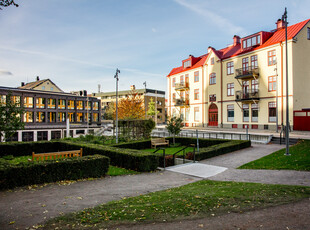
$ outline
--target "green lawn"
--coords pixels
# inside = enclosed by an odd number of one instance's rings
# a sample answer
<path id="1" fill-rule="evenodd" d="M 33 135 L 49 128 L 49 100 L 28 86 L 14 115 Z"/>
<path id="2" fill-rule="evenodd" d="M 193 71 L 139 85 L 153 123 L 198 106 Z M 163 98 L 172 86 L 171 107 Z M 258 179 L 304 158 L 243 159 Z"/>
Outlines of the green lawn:
<path id="1" fill-rule="evenodd" d="M 165 147 L 165 154 L 167 155 L 171 155 L 175 153 L 185 147 L 187 146 L 181 146 L 181 144 L 180 143 L 176 143 L 176 144 L 174 147 L 172 143 L 169 147 Z M 193 152 L 194 147 L 187 147 L 189 148 L 185 149 L 185 154 L 189 152 Z M 153 148 L 149 148 L 151 149 L 145 149 L 141 151 L 153 152 L 152 153 L 156 150 Z M 182 151 L 177 154 L 178 156 L 182 156 L 183 155 L 183 151 Z M 162 154 L 163 152 L 164 151 L 160 150 L 156 153 L 158 153 Z"/>
<path id="2" fill-rule="evenodd" d="M 290 156 L 285 155 L 286 151 L 285 148 L 275 152 L 269 155 L 254 161 L 248 163 L 239 167 L 239 169 L 278 169 L 295 170 L 310 171 L 310 140 L 302 140 L 297 144 L 289 148 Z"/>
<path id="3" fill-rule="evenodd" d="M 147 221 L 160 222 L 173 220 L 190 219 L 211 216 L 215 216 L 231 212 L 241 212 L 273 206 L 296 201 L 310 197 L 310 187 L 279 185 L 271 185 L 252 183 L 222 182 L 205 180 L 175 188 L 130 198 L 124 198 L 119 201 L 114 201 L 78 212 L 69 214 L 53 219 L 46 224 L 45 229 L 65 229 L 103 228 L 108 226 L 126 223 L 127 224 Z"/>

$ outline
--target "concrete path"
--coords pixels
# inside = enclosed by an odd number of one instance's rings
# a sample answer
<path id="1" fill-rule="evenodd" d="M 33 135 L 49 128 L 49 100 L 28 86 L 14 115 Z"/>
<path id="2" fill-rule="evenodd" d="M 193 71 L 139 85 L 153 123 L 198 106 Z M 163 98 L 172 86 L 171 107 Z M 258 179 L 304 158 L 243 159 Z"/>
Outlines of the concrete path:
<path id="1" fill-rule="evenodd" d="M 80 210 L 89 207 L 91 207 L 114 200 L 118 200 L 126 197 L 133 196 L 180 186 L 200 180 L 201 178 L 184 174 L 167 171 L 151 173 L 145 173 L 137 175 L 113 177 L 108 177 L 91 181 L 82 181 L 73 183 L 68 185 L 50 184 L 41 188 L 31 189 L 18 189 L 11 191 L 0 191 L 0 229 L 24 229 L 43 222 L 48 219 L 62 214 Z M 277 184 L 310 185 L 310 172 L 305 172 L 269 170 L 237 170 L 235 168 L 248 162 L 262 157 L 284 147 L 277 145 L 271 144 L 269 145 L 253 145 L 253 147 L 205 160 L 200 162 L 199 165 L 203 164 L 227 168 L 227 170 L 213 176 L 211 174 L 208 179 L 223 181 L 225 180 L 234 181 L 244 181 Z M 14 221 L 14 224 L 8 225 Z"/>

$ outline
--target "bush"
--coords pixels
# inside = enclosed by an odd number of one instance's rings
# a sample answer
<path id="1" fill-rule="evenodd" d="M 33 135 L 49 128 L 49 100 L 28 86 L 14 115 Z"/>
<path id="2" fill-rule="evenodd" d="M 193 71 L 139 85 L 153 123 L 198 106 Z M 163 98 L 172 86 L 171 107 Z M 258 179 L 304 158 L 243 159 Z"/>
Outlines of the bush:
<path id="1" fill-rule="evenodd" d="M 97 155 L 92 156 L 88 156 L 72 158 L 68 158 L 59 160 L 52 160 L 32 162 L 21 163 L 17 165 L 13 165 L 8 163 L 3 159 L 1 159 L 0 164 L 0 188 L 3 189 L 13 188 L 19 186 L 44 183 L 53 182 L 64 180 L 73 180 L 92 177 L 100 177 L 104 176 L 108 172 L 109 166 L 109 158 L 103 156 Z"/>

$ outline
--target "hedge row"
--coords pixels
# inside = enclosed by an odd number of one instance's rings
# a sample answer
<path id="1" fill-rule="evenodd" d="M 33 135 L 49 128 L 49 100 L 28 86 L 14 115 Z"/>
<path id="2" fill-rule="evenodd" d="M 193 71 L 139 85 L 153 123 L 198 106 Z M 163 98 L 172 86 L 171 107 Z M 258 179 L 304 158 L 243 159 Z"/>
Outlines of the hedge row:
<path id="1" fill-rule="evenodd" d="M 109 166 L 109 158 L 104 156 L 98 155 L 88 156 L 73 158 L 69 158 L 58 160 L 51 160 L 32 162 L 21 163 L 17 165 L 13 165 L 6 162 L 2 160 L 0 163 L 0 188 L 5 189 L 34 184 L 39 184 L 64 180 L 73 180 L 85 178 L 95 177 L 95 178 L 104 176 L 108 172 Z"/>
<path id="2" fill-rule="evenodd" d="M 243 140 L 235 140 L 231 141 L 227 141 L 216 145 L 214 145 L 207 147 L 203 147 L 199 149 L 200 153 L 196 152 L 195 157 L 198 161 L 216 156 L 239 150 L 245 148 L 250 147 L 251 145 L 251 141 Z"/>

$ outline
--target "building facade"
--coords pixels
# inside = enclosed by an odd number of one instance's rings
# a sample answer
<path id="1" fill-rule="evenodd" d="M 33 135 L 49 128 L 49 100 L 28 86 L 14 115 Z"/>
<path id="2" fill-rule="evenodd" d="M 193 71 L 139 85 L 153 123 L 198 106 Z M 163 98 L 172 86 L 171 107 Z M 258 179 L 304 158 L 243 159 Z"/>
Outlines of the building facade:
<path id="1" fill-rule="evenodd" d="M 243 128 L 275 130 L 286 124 L 286 67 L 285 26 L 283 21 L 279 19 L 276 24 L 276 29 L 271 31 L 261 31 L 245 37 L 234 36 L 232 45 L 219 50 L 209 46 L 207 54 L 198 57 L 190 56 L 182 62 L 182 66 L 173 69 L 167 76 L 168 94 L 168 101 L 167 106 L 168 116 L 181 116 L 184 120 L 185 125 L 190 127 L 201 126 L 206 127 Z M 304 21 L 288 27 L 288 78 L 289 121 L 292 130 L 310 130 L 310 108 L 310 91 L 306 89 L 310 84 L 310 19 Z"/>
<path id="2" fill-rule="evenodd" d="M 155 117 L 155 121 L 157 124 L 161 124 L 165 122 L 166 118 L 165 105 L 165 92 L 163 91 L 152 89 L 136 89 L 134 85 L 132 85 L 130 90 L 119 91 L 118 94 L 118 100 L 123 100 L 121 99 L 125 98 L 131 94 L 133 89 L 134 91 L 138 93 L 138 96 L 141 97 L 144 103 L 144 109 L 145 107 L 147 112 L 149 108 L 149 103 L 151 100 L 156 103 L 155 104 L 155 110 L 157 110 L 157 117 Z M 113 92 L 107 92 L 93 93 L 92 96 L 96 97 L 101 100 L 101 106 L 102 110 L 101 112 L 102 116 L 102 120 L 105 120 L 104 113 L 105 115 L 105 110 L 106 110 L 110 103 L 115 103 L 116 101 L 116 93 L 115 91 Z M 148 115 L 145 117 L 150 118 Z"/>
<path id="3" fill-rule="evenodd" d="M 17 103 L 24 108 L 24 113 L 21 118 L 25 125 L 24 130 L 18 130 L 14 136 L 6 141 L 33 141 L 57 139 L 62 138 L 66 136 L 67 119 L 69 118 L 70 136 L 74 136 L 78 134 L 94 133 L 95 130 L 100 129 L 101 122 L 100 121 L 101 111 L 100 102 L 97 98 L 84 96 L 77 96 L 69 93 L 45 91 L 19 88 L 0 87 L 1 104 L 6 104 L 7 96 L 10 92 Z"/>

